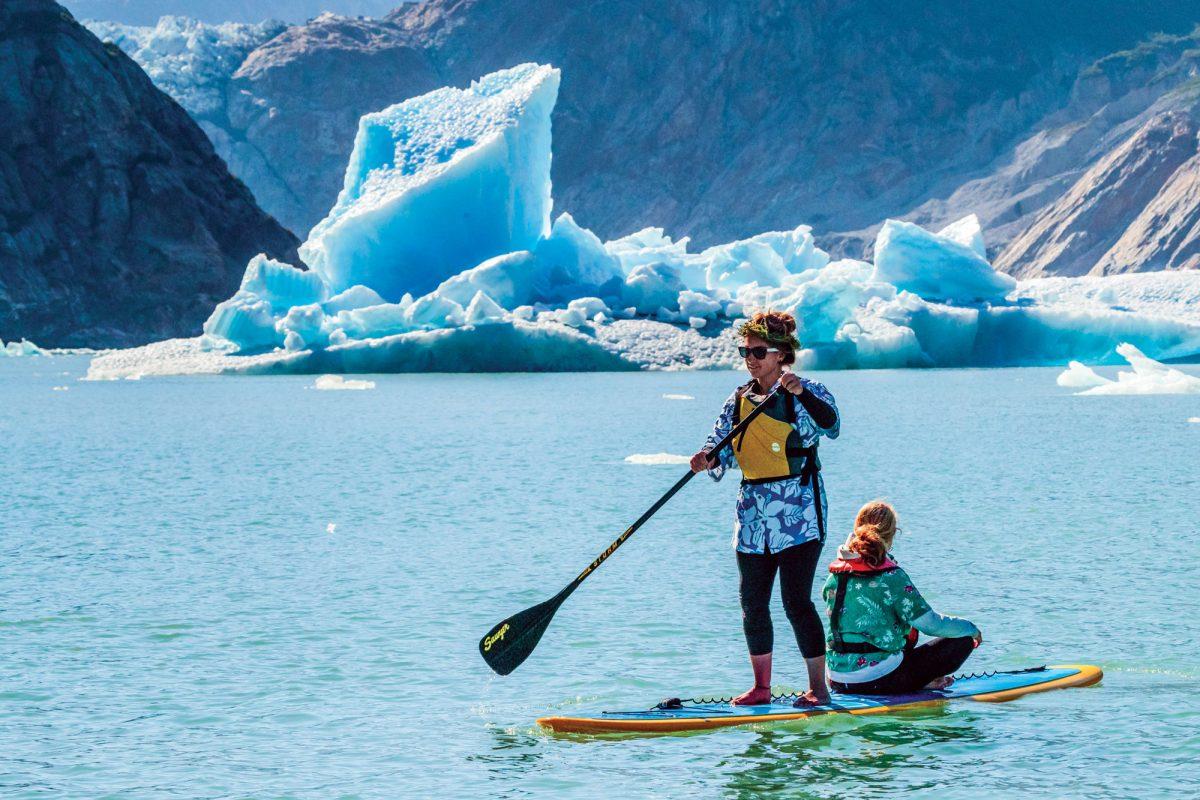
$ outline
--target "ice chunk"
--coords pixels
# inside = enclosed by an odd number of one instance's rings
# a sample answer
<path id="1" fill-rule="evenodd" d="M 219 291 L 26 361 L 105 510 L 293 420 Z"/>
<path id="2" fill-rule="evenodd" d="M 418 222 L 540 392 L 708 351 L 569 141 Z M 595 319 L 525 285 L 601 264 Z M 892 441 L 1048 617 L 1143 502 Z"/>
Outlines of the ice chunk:
<path id="1" fill-rule="evenodd" d="M 661 228 L 646 228 L 627 236 L 605 243 L 604 249 L 619 260 L 623 272 L 628 274 L 636 267 L 656 263 L 668 263 L 681 264 L 688 259 L 687 247 L 689 240 L 686 236 L 675 243 Z"/>
<path id="2" fill-rule="evenodd" d="M 241 292 L 248 293 L 268 302 L 275 308 L 285 310 L 296 305 L 305 305 L 320 302 L 327 296 L 327 288 L 318 273 L 298 269 L 290 265 L 278 262 L 260 253 L 248 263 L 240 288 Z"/>
<path id="3" fill-rule="evenodd" d="M 436 294 L 463 305 L 469 303 L 476 293 L 482 291 L 504 308 L 515 308 L 533 303 L 536 298 L 534 290 L 535 262 L 533 253 L 525 250 L 497 256 L 446 280 L 437 287 Z"/>
<path id="4" fill-rule="evenodd" d="M 690 456 L 664 453 L 646 454 L 632 454 L 623 459 L 627 463 L 642 465 L 685 465 L 690 463 Z"/>
<path id="5" fill-rule="evenodd" d="M 1192 376 L 1147 357 L 1134 345 L 1122 342 L 1117 348 L 1117 352 L 1127 360 L 1132 368 L 1133 372 L 1119 371 L 1116 381 L 1108 381 L 1079 393 L 1083 395 L 1140 395 L 1163 394 L 1200 394 L 1200 377 Z"/>
<path id="6" fill-rule="evenodd" d="M 335 315 L 340 311 L 345 311 L 386 303 L 377 292 L 363 285 L 356 285 L 349 288 L 326 301 L 322 305 L 324 312 L 329 315 Z"/>
<path id="7" fill-rule="evenodd" d="M 19 342 L 11 341 L 6 344 L 0 339 L 0 357 L 14 357 L 37 356 L 50 355 L 47 351 L 39 347 L 35 344 L 23 338 Z"/>
<path id="8" fill-rule="evenodd" d="M 277 330 L 275 316 L 270 303 L 252 294 L 240 291 L 234 297 L 217 305 L 203 326 L 204 334 L 226 340 L 237 346 L 239 350 L 249 352 L 278 346 L 283 343 L 284 335 Z"/>
<path id="9" fill-rule="evenodd" d="M 699 259 L 706 264 L 704 286 L 693 285 L 689 288 L 726 289 L 733 291 L 753 282 L 763 286 L 781 286 L 789 275 L 823 267 L 829 262 L 828 254 L 816 247 L 809 226 L 802 225 L 791 231 L 763 233 L 748 239 L 709 248 L 700 254 Z"/>
<path id="10" fill-rule="evenodd" d="M 408 303 L 383 304 L 339 312 L 333 320 L 333 325 L 342 331 L 344 336 L 354 339 L 378 338 L 408 331 L 412 328 L 409 322 L 408 311 L 414 303 L 409 299 Z"/>
<path id="11" fill-rule="evenodd" d="M 551 113 L 559 86 L 559 71 L 549 66 L 525 64 L 485 76 L 466 89 L 442 88 L 361 118 L 342 192 L 328 216 L 314 227 L 300 251 L 302 257 L 337 293 L 358 283 L 369 287 L 391 302 L 406 292 L 425 294 L 443 281 L 494 256 L 532 248 L 549 230 Z"/>
<path id="12" fill-rule="evenodd" d="M 505 316 L 505 311 L 483 292 L 479 290 L 469 304 L 465 312 L 465 323 L 471 325 L 478 325 L 501 321 Z"/>
<path id="13" fill-rule="evenodd" d="M 464 324 L 464 310 L 459 304 L 445 298 L 435 292 L 417 299 L 408 308 L 404 318 L 411 328 L 425 327 L 430 328 L 438 328 Z M 373 332 L 367 331 L 368 336 Z"/>
<path id="14" fill-rule="evenodd" d="M 701 293 L 688 290 L 679 293 L 677 304 L 682 315 L 707 319 L 715 318 L 720 313 L 722 306 L 721 302 Z"/>
<path id="15" fill-rule="evenodd" d="M 562 214 L 555 222 L 549 236 L 538 242 L 534 250 L 535 260 L 535 299 L 544 302 L 562 302 L 604 289 L 611 295 L 618 295 L 623 275 L 619 260 L 608 253 L 599 239 L 590 231 L 580 228 L 569 214 Z"/>
<path id="16" fill-rule="evenodd" d="M 977 215 L 971 214 L 939 230 L 937 235 L 966 246 L 976 253 L 981 258 L 986 260 L 987 256 L 981 225 Z"/>
<path id="17" fill-rule="evenodd" d="M 681 401 L 692 400 L 696 399 L 693 396 L 685 394 L 669 393 L 662 394 L 662 399 Z"/>
<path id="18" fill-rule="evenodd" d="M 1189 423 L 1200 423 L 1200 417 L 1190 417 L 1188 420 Z"/>
<path id="19" fill-rule="evenodd" d="M 873 280 L 910 291 L 926 299 L 965 303 L 1002 300 L 1016 288 L 1016 281 L 1010 276 L 995 271 L 983 256 L 969 245 L 943 235 L 931 233 L 914 224 L 895 220 L 887 220 L 877 235 L 875 247 Z M 951 226 L 951 233 L 960 237 L 967 226 L 961 221 Z"/>
<path id="20" fill-rule="evenodd" d="M 581 297 L 570 301 L 567 305 L 568 308 L 577 310 L 581 312 L 585 318 L 593 318 L 598 314 L 602 314 L 608 312 L 609 308 L 600 298 L 594 297 Z"/>
<path id="21" fill-rule="evenodd" d="M 694 329 L 702 329 L 707 325 L 708 319 L 701 317 L 691 316 L 687 318 L 689 326 Z"/>
<path id="22" fill-rule="evenodd" d="M 312 387 L 319 390 L 365 390 L 374 389 L 376 385 L 373 381 L 354 379 L 346 379 L 336 374 L 326 374 L 318 377 Z M 328 532 L 332 533 L 333 525 L 330 525 Z"/>
<path id="23" fill-rule="evenodd" d="M 631 304 L 636 313 L 648 314 L 656 312 L 659 308 L 669 306 L 674 309 L 678 304 L 679 294 L 686 288 L 680 278 L 678 269 L 664 263 L 656 263 L 635 267 L 626 279 L 622 294 L 622 301 Z"/>
<path id="24" fill-rule="evenodd" d="M 1112 381 L 1101 376 L 1090 368 L 1077 361 L 1069 361 L 1068 369 L 1059 374 L 1056 379 L 1057 385 L 1068 388 L 1089 388 L 1106 384 Z"/>

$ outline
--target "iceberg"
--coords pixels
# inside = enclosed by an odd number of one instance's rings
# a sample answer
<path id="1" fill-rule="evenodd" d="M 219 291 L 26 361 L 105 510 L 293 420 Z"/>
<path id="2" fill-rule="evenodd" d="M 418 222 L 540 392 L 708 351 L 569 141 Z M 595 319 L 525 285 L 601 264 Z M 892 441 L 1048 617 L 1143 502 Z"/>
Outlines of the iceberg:
<path id="1" fill-rule="evenodd" d="M 446 279 L 495 256 L 534 247 L 548 233 L 550 209 L 550 115 L 556 100 L 560 77 L 558 69 L 533 63 L 490 74 L 465 89 L 442 88 L 361 118 L 341 193 L 328 216 L 316 225 L 301 248 L 301 258 L 337 293 L 357 284 L 368 286 L 389 301 L 395 302 L 406 292 L 424 294 Z"/>
<path id="2" fill-rule="evenodd" d="M 551 116 L 560 76 L 550 65 L 524 64 L 483 77 L 465 89 L 440 89 L 362 118 L 338 201 L 300 249 L 303 268 L 258 256 L 250 261 L 238 292 L 214 308 L 201 336 L 99 355 L 88 373 L 97 380 L 134 374 L 685 369 L 733 368 L 739 364 L 731 331 L 753 310 L 772 308 L 796 314 L 801 347 L 798 369 L 996 366 L 1081 363 L 1062 380 L 1094 383 L 1082 361 L 1110 363 L 1123 342 L 1152 358 L 1186 358 L 1200 355 L 1200 271 L 1018 281 L 991 268 L 978 219 L 970 215 L 934 233 L 909 222 L 886 221 L 879 232 L 872 261 L 829 258 L 806 224 L 693 251 L 687 238 L 674 239 L 661 228 L 649 227 L 606 242 L 564 212 L 551 220 Z"/>
<path id="3" fill-rule="evenodd" d="M 1119 372 L 1116 380 L 1107 379 L 1078 362 L 1072 362 L 1067 370 L 1058 376 L 1057 385 L 1085 389 L 1079 395 L 1142 395 L 1165 394 L 1200 394 L 1200 377 L 1192 376 L 1147 357 L 1136 347 L 1129 343 L 1121 343 L 1115 350 L 1132 366 L 1132 372 L 1126 371 Z"/>
<path id="4" fill-rule="evenodd" d="M 873 280 L 888 283 L 928 299 L 958 302 L 1001 301 L 1016 288 L 1016 279 L 995 271 L 987 261 L 978 219 L 972 214 L 934 234 L 912 223 L 893 220 L 886 221 L 876 237 Z"/>

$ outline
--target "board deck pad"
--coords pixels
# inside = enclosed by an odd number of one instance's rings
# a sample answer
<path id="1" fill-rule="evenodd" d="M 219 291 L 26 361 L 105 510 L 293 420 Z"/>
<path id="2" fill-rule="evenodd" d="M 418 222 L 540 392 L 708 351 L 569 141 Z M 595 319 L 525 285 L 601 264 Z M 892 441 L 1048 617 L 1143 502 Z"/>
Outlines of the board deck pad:
<path id="1" fill-rule="evenodd" d="M 777 698 L 770 704 L 751 706 L 733 706 L 726 697 L 714 702 L 703 700 L 684 700 L 679 706 L 633 711 L 603 711 L 592 717 L 546 717 L 538 720 L 538 724 L 555 732 L 568 733 L 676 732 L 804 719 L 829 714 L 847 714 L 860 715 L 893 712 L 961 699 L 989 702 L 1003 702 L 1026 694 L 1097 683 L 1104 675 L 1099 667 L 1088 665 L 1056 665 L 1013 671 L 1001 671 L 961 676 L 946 690 L 927 690 L 905 695 L 873 696 L 833 693 L 831 704 L 807 708 L 793 708 L 794 695 Z"/>

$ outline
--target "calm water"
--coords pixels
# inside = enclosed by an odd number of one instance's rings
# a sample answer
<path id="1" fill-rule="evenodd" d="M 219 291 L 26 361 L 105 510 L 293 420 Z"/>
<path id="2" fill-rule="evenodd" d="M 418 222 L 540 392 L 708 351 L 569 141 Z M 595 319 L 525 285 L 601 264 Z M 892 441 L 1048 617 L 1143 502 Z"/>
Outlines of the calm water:
<path id="1" fill-rule="evenodd" d="M 375 391 L 315 392 L 311 377 L 148 379 L 139 382 L 79 383 L 85 358 L 0 360 L 0 793 L 4 798 L 561 797 L 755 797 L 768 788 L 783 798 L 914 793 L 949 798 L 1195 796 L 1200 748 L 1198 529 L 1200 397 L 1073 397 L 1044 369 L 824 374 L 844 413 L 843 437 L 821 449 L 832 506 L 831 540 L 841 540 L 859 503 L 879 495 L 897 503 L 904 530 L 896 553 L 937 608 L 977 620 L 987 637 L 968 670 L 1088 661 L 1107 670 L 1103 684 L 996 705 L 965 703 L 893 717 L 818 720 L 788 726 L 653 738 L 589 739 L 546 736 L 532 722 L 544 713 L 650 706 L 664 696 L 738 692 L 749 685 L 729 536 L 735 483 L 695 480 L 564 605 L 533 657 L 511 677 L 495 677 L 477 656 L 476 641 L 496 620 L 554 594 L 681 474 L 682 468 L 626 465 L 629 453 L 692 453 L 739 376 L 733 373 L 479 376 L 378 376 Z M 777 686 L 798 687 L 803 667 L 776 599 Z M 665 401 L 663 393 L 693 394 L 695 401 Z"/>

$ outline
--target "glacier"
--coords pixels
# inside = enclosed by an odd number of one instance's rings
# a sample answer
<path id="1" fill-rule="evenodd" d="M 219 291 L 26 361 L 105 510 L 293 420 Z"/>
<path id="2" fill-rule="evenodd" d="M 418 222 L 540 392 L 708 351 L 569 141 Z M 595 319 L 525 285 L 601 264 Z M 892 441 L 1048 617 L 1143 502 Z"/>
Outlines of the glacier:
<path id="1" fill-rule="evenodd" d="M 232 22 L 209 24 L 186 17 L 163 14 L 154 26 L 139 26 L 99 20 L 85 20 L 81 23 L 100 39 L 114 43 L 140 65 L 155 84 L 183 106 L 193 117 L 202 118 L 224 112 L 226 84 L 245 60 L 248 54 L 286 29 L 285 23 L 269 20 L 254 24 Z"/>
<path id="2" fill-rule="evenodd" d="M 686 237 L 676 239 L 652 226 L 605 242 L 566 213 L 554 214 L 551 187 L 551 117 L 561 76 L 555 67 L 529 63 L 484 76 L 465 89 L 443 88 L 362 117 L 338 201 L 299 249 L 305 269 L 258 256 L 250 261 L 238 291 L 213 309 L 201 336 L 101 354 L 92 361 L 90 379 L 146 374 L 295 372 L 320 374 L 423 371 L 533 371 L 732 368 L 739 363 L 730 329 L 755 309 L 790 310 L 799 320 L 799 369 L 942 367 L 1066 364 L 1069 360 L 1114 363 L 1122 341 L 1153 358 L 1186 359 L 1200 355 L 1200 272 L 1143 273 L 1119 276 L 1016 281 L 988 263 L 983 230 L 972 214 L 936 232 L 891 219 L 879 229 L 872 262 L 830 258 L 805 224 L 695 251 Z"/>

